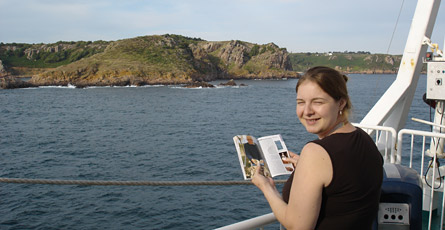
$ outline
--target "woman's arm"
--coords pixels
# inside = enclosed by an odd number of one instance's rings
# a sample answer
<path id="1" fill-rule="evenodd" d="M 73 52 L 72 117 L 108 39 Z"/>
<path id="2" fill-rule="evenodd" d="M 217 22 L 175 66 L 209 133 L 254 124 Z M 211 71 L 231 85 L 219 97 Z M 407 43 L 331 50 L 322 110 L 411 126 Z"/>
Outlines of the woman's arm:
<path id="1" fill-rule="evenodd" d="M 311 229 L 315 228 L 320 209 L 322 197 L 322 189 L 329 184 L 332 178 L 332 165 L 328 153 L 320 146 L 313 143 L 309 143 L 303 149 L 301 153 L 296 167 L 288 204 L 284 202 L 272 179 L 264 177 L 257 172 L 254 176 L 252 182 L 262 191 L 270 205 L 276 217 L 288 230 L 293 229 Z"/>

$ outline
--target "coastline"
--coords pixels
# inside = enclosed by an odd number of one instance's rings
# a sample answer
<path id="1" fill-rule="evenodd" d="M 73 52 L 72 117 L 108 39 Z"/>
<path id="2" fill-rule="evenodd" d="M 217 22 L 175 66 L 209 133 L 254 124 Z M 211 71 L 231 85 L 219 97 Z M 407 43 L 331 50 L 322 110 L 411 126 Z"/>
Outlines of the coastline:
<path id="1" fill-rule="evenodd" d="M 168 85 L 181 85 L 181 87 L 190 88 L 208 88 L 215 87 L 208 82 L 216 80 L 225 80 L 229 82 L 239 80 L 278 80 L 297 79 L 304 73 L 294 71 L 297 76 L 280 76 L 256 77 L 248 76 L 250 77 L 237 76 L 239 77 L 230 76 L 226 78 L 210 79 L 205 81 L 201 80 L 197 81 L 187 81 L 183 82 L 173 81 L 157 81 L 153 82 L 141 81 L 134 81 L 127 79 L 118 79 L 113 82 L 91 82 L 85 81 L 81 83 L 74 83 L 67 81 L 60 82 L 50 81 L 52 80 L 37 83 L 33 81 L 33 77 L 37 77 L 38 75 L 27 74 L 19 75 L 12 75 L 0 76 L 0 89 L 8 89 L 27 88 L 49 86 L 66 86 L 64 87 L 72 86 L 76 88 L 97 87 L 114 87 L 135 86 Z M 397 71 L 383 71 L 348 71 L 342 72 L 347 75 L 352 74 L 377 75 L 392 75 L 397 74 Z"/>

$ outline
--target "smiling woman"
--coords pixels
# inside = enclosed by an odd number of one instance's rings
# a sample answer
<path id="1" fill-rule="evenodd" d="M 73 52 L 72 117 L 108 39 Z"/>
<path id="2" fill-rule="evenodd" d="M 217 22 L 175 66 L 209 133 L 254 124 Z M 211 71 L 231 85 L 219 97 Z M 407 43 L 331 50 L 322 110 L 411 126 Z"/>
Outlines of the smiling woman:
<path id="1" fill-rule="evenodd" d="M 347 77 L 332 68 L 324 67 L 315 67 L 308 70 L 299 80 L 296 88 L 297 94 L 297 115 L 303 125 L 309 133 L 317 134 L 319 139 L 310 142 L 304 146 L 299 156 L 295 154 L 288 161 L 294 164 L 295 170 L 283 188 L 283 196 L 278 192 L 272 179 L 261 175 L 259 166 L 252 181 L 262 191 L 270 205 L 277 219 L 288 229 L 371 229 L 373 221 L 377 215 L 382 179 L 382 172 L 383 160 L 376 146 L 367 133 L 349 123 L 347 115 L 351 105 L 347 91 L 346 84 Z"/>
<path id="2" fill-rule="evenodd" d="M 296 87 L 297 97 L 297 115 L 302 123 L 306 128 L 308 132 L 318 135 L 320 139 L 335 131 L 340 128 L 341 123 L 346 126 L 348 123 L 348 116 L 351 105 L 346 86 L 347 77 L 341 74 L 337 71 L 333 69 L 325 67 L 314 67 L 308 71 L 298 82 Z"/>

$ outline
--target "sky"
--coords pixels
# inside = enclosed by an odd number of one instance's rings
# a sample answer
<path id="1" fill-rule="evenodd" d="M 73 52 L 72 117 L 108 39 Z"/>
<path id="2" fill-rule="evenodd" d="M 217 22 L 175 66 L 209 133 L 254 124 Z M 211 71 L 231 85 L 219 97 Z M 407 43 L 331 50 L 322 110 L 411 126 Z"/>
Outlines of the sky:
<path id="1" fill-rule="evenodd" d="M 0 43 L 53 43 L 59 41 L 93 41 L 100 40 L 111 41 L 148 35 L 175 34 L 212 41 L 220 41 L 239 40 L 259 44 L 273 43 L 292 52 L 369 51 L 375 53 L 403 54 L 408 33 L 417 2 L 413 0 L 259 0 L 69 0 L 0 0 Z M 444 50 L 445 26 L 445 3 L 441 3 L 433 32 L 432 41 L 439 44 L 440 49 Z"/>

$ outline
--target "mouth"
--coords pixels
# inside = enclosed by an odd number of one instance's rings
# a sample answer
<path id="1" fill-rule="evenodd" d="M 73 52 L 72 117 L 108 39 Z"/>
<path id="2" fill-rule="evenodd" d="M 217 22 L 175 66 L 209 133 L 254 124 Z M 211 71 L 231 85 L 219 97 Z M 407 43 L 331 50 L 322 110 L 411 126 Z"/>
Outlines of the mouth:
<path id="1" fill-rule="evenodd" d="M 316 123 L 319 119 L 319 118 L 315 119 L 305 119 L 307 124 L 310 125 L 312 125 Z"/>

